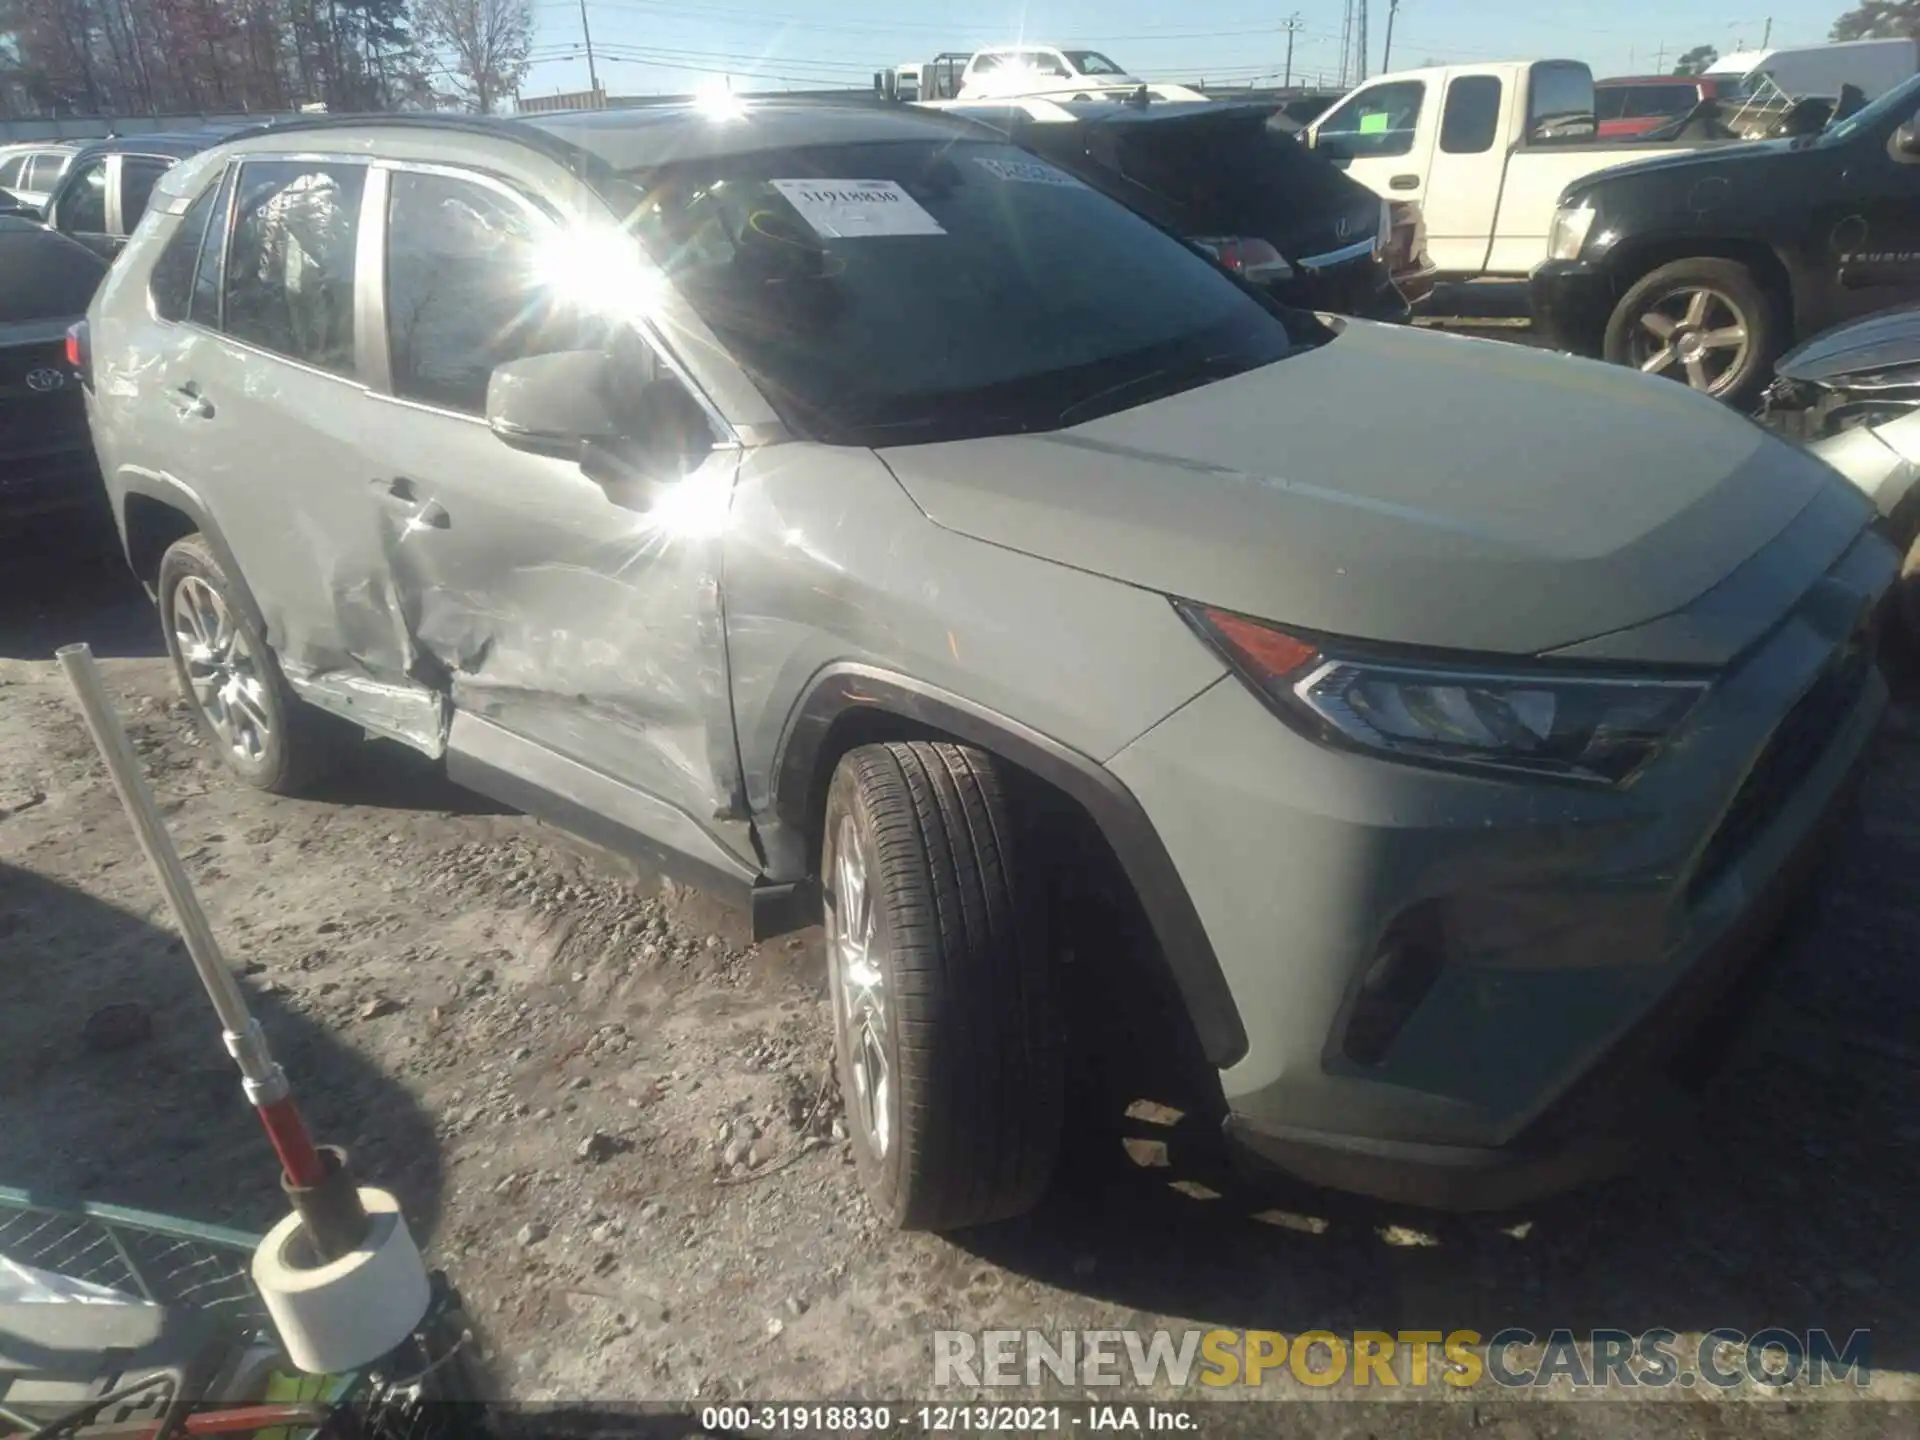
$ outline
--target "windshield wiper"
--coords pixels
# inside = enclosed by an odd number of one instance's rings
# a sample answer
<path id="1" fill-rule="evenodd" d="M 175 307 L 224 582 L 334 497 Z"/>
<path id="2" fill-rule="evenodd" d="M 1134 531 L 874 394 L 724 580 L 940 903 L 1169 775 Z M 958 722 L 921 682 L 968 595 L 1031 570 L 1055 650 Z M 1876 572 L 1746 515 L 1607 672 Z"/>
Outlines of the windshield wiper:
<path id="1" fill-rule="evenodd" d="M 1147 392 L 1131 400 L 1127 406 L 1106 405 L 1103 414 L 1166 397 L 1250 370 L 1270 361 L 1246 361 L 1240 353 L 1219 353 L 1176 364 L 1157 368 L 1095 391 L 1074 401 L 1059 412 L 1056 423 L 1064 426 L 1075 423 L 1073 417 L 1122 395 L 1137 391 Z"/>

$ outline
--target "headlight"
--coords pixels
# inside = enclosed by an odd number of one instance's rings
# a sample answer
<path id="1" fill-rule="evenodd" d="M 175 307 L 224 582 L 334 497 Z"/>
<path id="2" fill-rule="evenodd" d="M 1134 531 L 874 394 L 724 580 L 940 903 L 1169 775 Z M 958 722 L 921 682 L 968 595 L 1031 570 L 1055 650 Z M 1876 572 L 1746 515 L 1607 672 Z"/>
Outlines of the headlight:
<path id="1" fill-rule="evenodd" d="M 1342 655 L 1264 623 L 1208 607 L 1178 603 L 1182 614 L 1274 709 L 1319 739 L 1414 761 L 1473 769 L 1517 772 L 1610 785 L 1623 784 L 1658 752 L 1709 688 L 1707 680 L 1612 677 L 1543 669 L 1499 671 Z"/>
<path id="2" fill-rule="evenodd" d="M 1589 204 L 1583 202 L 1570 206 L 1562 206 L 1556 210 L 1551 224 L 1548 247 L 1549 258 L 1557 260 L 1573 260 L 1579 257 L 1595 218 L 1595 212 Z"/>

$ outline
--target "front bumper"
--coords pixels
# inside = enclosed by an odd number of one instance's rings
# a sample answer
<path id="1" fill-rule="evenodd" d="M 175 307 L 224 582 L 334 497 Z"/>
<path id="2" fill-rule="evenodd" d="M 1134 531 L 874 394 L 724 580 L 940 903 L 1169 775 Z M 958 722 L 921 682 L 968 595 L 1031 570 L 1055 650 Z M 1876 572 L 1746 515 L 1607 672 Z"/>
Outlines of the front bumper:
<path id="1" fill-rule="evenodd" d="M 1533 334 L 1554 349 L 1592 358 L 1602 358 L 1606 327 L 1617 299 L 1611 277 L 1602 269 L 1584 261 L 1547 260 L 1535 268 L 1528 283 Z"/>
<path id="2" fill-rule="evenodd" d="M 1618 1168 L 1649 1140 L 1647 1118 L 1678 1118 L 1676 1072 L 1700 1072 L 1710 1051 L 1698 1024 L 1724 1011 L 1844 798 L 1887 700 L 1863 618 L 1885 598 L 1895 560 L 1878 538 L 1862 534 L 1793 612 L 1720 677 L 1681 735 L 1628 789 L 1598 791 L 1429 770 L 1329 749 L 1284 725 L 1235 679 L 1216 685 L 1108 762 L 1160 831 L 1208 931 L 1248 1037 L 1246 1057 L 1221 1073 L 1231 1134 L 1244 1151 L 1314 1183 L 1457 1208 L 1507 1204 Z M 1352 1041 L 1364 978 L 1409 916 L 1420 916 L 1438 964 L 1381 1049 L 1357 1057 Z"/>

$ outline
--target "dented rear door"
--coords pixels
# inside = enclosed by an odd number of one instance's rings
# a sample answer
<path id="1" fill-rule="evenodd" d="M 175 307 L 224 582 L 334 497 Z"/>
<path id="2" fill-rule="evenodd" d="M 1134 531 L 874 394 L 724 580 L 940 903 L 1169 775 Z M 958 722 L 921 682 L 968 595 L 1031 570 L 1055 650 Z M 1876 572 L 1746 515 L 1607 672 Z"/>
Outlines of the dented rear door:
<path id="1" fill-rule="evenodd" d="M 230 171 L 200 248 L 186 323 L 156 325 L 151 362 L 133 385 L 145 410 L 141 450 L 158 458 L 166 475 L 194 492 L 215 521 L 261 611 L 287 677 L 304 696 L 436 754 L 442 740 L 439 698 L 410 675 L 415 656 L 367 498 L 365 338 L 357 313 L 356 286 L 363 280 L 361 207 L 369 175 L 364 161 L 319 157 L 246 159 Z"/>

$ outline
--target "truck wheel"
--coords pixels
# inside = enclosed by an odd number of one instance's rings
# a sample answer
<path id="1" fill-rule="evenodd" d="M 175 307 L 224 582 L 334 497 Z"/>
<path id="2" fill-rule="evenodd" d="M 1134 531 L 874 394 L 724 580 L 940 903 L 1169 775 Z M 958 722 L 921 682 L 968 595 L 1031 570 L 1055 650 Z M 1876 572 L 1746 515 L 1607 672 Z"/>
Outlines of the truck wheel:
<path id="1" fill-rule="evenodd" d="M 1785 328 L 1773 300 L 1748 267 L 1731 260 L 1705 257 L 1678 261 L 1657 268 L 1630 288 L 1612 312 L 1604 337 L 1605 359 L 1684 382 L 1696 390 L 1738 406 L 1752 401 L 1769 376 L 1785 339 Z"/>
<path id="2" fill-rule="evenodd" d="M 194 533 L 174 543 L 163 555 L 157 576 L 157 593 L 166 641 L 179 689 L 193 709 L 202 734 L 228 769 L 251 786 L 282 795 L 304 792 L 334 766 L 351 727 L 300 702 L 291 691 L 266 640 L 234 597 L 234 587 L 203 537 Z"/>
<path id="3" fill-rule="evenodd" d="M 1049 1184 L 1060 1141 L 1065 1080 L 1034 890 L 1015 855 L 1015 827 L 996 763 L 983 752 L 954 744 L 914 742 L 863 746 L 844 756 L 833 777 L 826 802 L 821 868 L 838 1068 L 858 1172 L 877 1212 L 896 1229 L 950 1230 L 1005 1219 L 1033 1207 Z"/>

